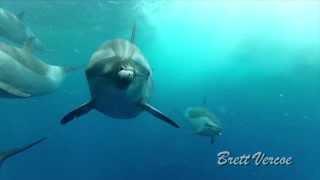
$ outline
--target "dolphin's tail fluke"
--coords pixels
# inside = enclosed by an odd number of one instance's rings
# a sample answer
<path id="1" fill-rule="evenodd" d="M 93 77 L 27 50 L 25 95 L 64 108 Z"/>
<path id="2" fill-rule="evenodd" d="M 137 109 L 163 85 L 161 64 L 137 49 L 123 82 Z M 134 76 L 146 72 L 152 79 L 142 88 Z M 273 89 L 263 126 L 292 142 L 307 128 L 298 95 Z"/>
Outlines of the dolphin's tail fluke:
<path id="1" fill-rule="evenodd" d="M 25 151 L 42 142 L 46 140 L 48 138 L 42 138 L 36 141 L 19 148 L 12 149 L 5 152 L 0 153 L 0 167 L 1 167 L 5 160 L 6 160 L 12 157 Z"/>

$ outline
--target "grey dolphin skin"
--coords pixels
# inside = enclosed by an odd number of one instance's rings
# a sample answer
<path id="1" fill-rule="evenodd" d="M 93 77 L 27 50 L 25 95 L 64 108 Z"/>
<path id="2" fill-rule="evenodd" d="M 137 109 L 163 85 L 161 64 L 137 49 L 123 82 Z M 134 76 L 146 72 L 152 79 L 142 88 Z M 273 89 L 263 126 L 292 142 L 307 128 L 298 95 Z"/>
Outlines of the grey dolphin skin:
<path id="1" fill-rule="evenodd" d="M 36 145 L 39 144 L 47 139 L 48 138 L 42 138 L 36 141 L 19 148 L 16 148 L 8 150 L 1 152 L 0 150 L 0 168 L 6 160 L 12 157 L 14 157 L 14 156 L 24 152 Z"/>
<path id="2" fill-rule="evenodd" d="M 211 139 L 211 143 L 214 143 L 216 137 L 221 135 L 223 129 L 220 121 L 216 116 L 216 115 L 211 112 L 206 108 L 204 107 L 188 107 L 185 113 L 186 118 L 189 120 L 195 135 L 210 137 Z"/>
<path id="3" fill-rule="evenodd" d="M 86 70 L 86 75 L 90 90 L 91 96 L 91 100 L 72 111 L 63 117 L 60 124 L 65 124 L 89 112 L 94 109 L 110 117 L 118 119 L 130 119 L 137 116 L 144 111 L 148 112 L 155 117 L 167 123 L 176 128 L 180 128 L 173 120 L 151 105 L 148 102 L 152 86 L 152 70 L 147 60 L 143 55 L 138 47 L 134 43 L 136 26 L 134 26 L 130 40 L 117 39 L 104 43 L 92 56 L 89 64 Z"/>
<path id="4" fill-rule="evenodd" d="M 35 35 L 29 27 L 24 24 L 23 20 L 25 12 L 18 13 L 20 14 L 15 14 L 9 11 L 2 8 L 0 8 L 0 36 L 12 42 L 22 45 L 30 38 L 34 38 L 33 44 L 33 48 L 37 50 L 44 50 L 43 44 L 42 43 Z"/>
<path id="5" fill-rule="evenodd" d="M 67 73 L 73 70 L 75 70 L 78 68 L 67 68 L 54 65 L 50 65 L 44 62 L 32 54 L 32 44 L 33 38 L 30 38 L 25 44 L 23 48 L 15 47 L 4 43 L 0 43 L 0 98 L 27 98 L 35 96 L 40 96 L 48 94 L 54 92 L 58 88 L 59 88 L 65 77 Z"/>

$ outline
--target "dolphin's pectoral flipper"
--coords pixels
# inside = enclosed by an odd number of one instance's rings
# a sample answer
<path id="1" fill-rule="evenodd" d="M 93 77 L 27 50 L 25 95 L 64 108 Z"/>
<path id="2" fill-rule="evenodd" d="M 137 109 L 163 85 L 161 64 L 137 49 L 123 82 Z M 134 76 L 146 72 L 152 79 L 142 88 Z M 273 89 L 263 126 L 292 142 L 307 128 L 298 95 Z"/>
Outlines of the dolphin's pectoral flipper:
<path id="1" fill-rule="evenodd" d="M 5 160 L 23 152 L 44 141 L 48 138 L 42 138 L 30 144 L 28 144 L 20 148 L 11 149 L 11 150 L 1 153 L 0 154 L 0 168 L 1 166 Z"/>
<path id="2" fill-rule="evenodd" d="M 154 116 L 160 119 L 176 128 L 179 128 L 179 125 L 177 124 L 172 120 L 157 109 L 149 104 L 145 103 L 141 103 L 141 107 L 145 110 L 150 113 Z"/>
<path id="3" fill-rule="evenodd" d="M 77 118 L 86 114 L 92 110 L 93 108 L 94 101 L 92 99 L 91 101 L 87 102 L 70 112 L 62 118 L 61 123 L 62 125 L 63 123 L 63 125 L 68 123 L 76 118 Z"/>
<path id="4" fill-rule="evenodd" d="M 23 97 L 21 98 L 26 98 L 31 96 L 31 94 L 24 92 L 20 90 L 19 89 L 12 86 L 11 85 L 4 82 L 1 82 L 0 80 L 0 90 L 4 91 L 9 94 L 14 96 Z"/>
<path id="5" fill-rule="evenodd" d="M 18 149 L 20 150 L 16 153 L 20 153 L 25 151 L 29 149 L 38 144 L 39 144 L 44 141 L 48 139 L 45 137 L 43 138 L 42 138 L 36 141 L 26 145 Z"/>
<path id="6" fill-rule="evenodd" d="M 46 140 L 48 138 L 42 138 L 36 141 L 26 145 L 22 147 L 13 149 L 9 151 L 5 152 L 5 154 L 4 154 L 2 159 L 4 160 L 9 158 L 15 155 L 23 152 L 42 142 Z"/>

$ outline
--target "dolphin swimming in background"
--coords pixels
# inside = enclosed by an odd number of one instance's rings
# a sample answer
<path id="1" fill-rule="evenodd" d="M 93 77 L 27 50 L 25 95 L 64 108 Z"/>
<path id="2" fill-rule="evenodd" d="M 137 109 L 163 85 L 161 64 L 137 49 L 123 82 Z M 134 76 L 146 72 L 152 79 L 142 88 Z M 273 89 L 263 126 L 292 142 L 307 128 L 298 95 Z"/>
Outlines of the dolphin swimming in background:
<path id="1" fill-rule="evenodd" d="M 186 118 L 188 119 L 192 127 L 195 134 L 202 136 L 207 136 L 211 138 L 211 143 L 215 143 L 214 142 L 216 136 L 220 136 L 222 131 L 221 123 L 216 116 L 207 109 L 203 107 L 191 107 L 187 109 L 185 113 Z"/>
<path id="2" fill-rule="evenodd" d="M 86 75 L 91 94 L 91 100 L 65 115 L 61 121 L 62 124 L 66 124 L 76 118 L 85 114 L 94 109 L 110 117 L 120 119 L 130 119 L 138 116 L 141 112 L 145 111 L 176 128 L 179 127 L 174 121 L 148 103 L 149 97 L 151 92 L 152 78 L 152 73 L 150 65 L 138 47 L 134 44 L 135 34 L 135 26 L 134 26 L 131 37 L 131 41 L 120 39 L 109 41 L 102 44 L 92 56 L 89 64 L 86 70 Z"/>
<path id="3" fill-rule="evenodd" d="M 40 143 L 47 139 L 48 138 L 44 138 L 40 139 L 30 144 L 28 144 L 22 147 L 18 148 L 16 148 L 4 151 L 0 151 L 0 169 L 3 164 L 4 162 L 5 161 L 10 158 L 27 150 Z"/>
<path id="4" fill-rule="evenodd" d="M 0 8 L 0 37 L 2 37 L 17 44 L 22 45 L 29 39 L 32 38 L 34 39 L 33 44 L 33 48 L 37 50 L 43 50 L 44 48 L 42 43 L 35 35 L 30 28 L 26 26 L 24 22 L 23 23 L 24 12 L 22 12 L 18 14 L 17 15 L 13 13 L 2 8 Z"/>
<path id="5" fill-rule="evenodd" d="M 66 73 L 78 69 L 76 68 L 69 68 L 46 64 L 46 63 L 36 57 L 32 55 L 32 39 L 29 39 L 25 44 L 23 48 L 19 48 L 8 45 L 4 43 L 0 43 L 0 97 L 11 98 L 26 98 L 34 96 L 39 96 L 51 93 L 55 91 L 61 84 L 65 77 Z"/>

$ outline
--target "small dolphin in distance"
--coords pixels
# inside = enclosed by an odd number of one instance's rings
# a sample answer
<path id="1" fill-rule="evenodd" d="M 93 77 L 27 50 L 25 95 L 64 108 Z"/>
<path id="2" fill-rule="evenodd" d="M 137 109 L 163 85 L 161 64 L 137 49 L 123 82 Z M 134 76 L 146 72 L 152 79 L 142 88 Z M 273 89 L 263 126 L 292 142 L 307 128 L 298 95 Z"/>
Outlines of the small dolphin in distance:
<path id="1" fill-rule="evenodd" d="M 16 43 L 20 45 L 23 45 L 28 39 L 33 38 L 33 48 L 36 50 L 44 50 L 44 47 L 42 43 L 39 38 L 37 38 L 30 28 L 24 24 L 23 20 L 24 16 L 24 12 L 22 12 L 18 14 L 17 15 L 9 11 L 2 8 L 0 8 L 0 37 L 2 37 L 12 42 Z"/>
<path id="2" fill-rule="evenodd" d="M 19 148 L 16 148 L 4 151 L 0 151 L 0 168 L 7 159 L 14 157 L 14 156 L 24 152 L 36 145 L 39 144 L 47 139 L 48 138 L 44 138 L 40 139 L 32 143 Z"/>
<path id="3" fill-rule="evenodd" d="M 189 120 L 195 134 L 202 136 L 207 136 L 211 138 L 211 143 L 214 143 L 214 141 L 216 137 L 221 135 L 223 130 L 221 124 L 221 123 L 216 116 L 207 109 L 203 107 L 188 107 L 185 113 L 186 118 Z"/>
<path id="4" fill-rule="evenodd" d="M 109 41 L 102 44 L 92 56 L 89 64 L 86 70 L 86 75 L 91 94 L 91 100 L 65 115 L 61 121 L 62 124 L 66 124 L 74 119 L 87 113 L 94 109 L 110 117 L 118 119 L 130 119 L 136 117 L 142 112 L 146 111 L 161 120 L 176 128 L 180 127 L 174 121 L 157 109 L 149 104 L 148 101 L 151 93 L 152 81 L 152 72 L 151 67 L 139 48 L 134 44 L 135 34 L 135 26 L 134 26 L 131 37 L 131 41 L 120 39 Z"/>

